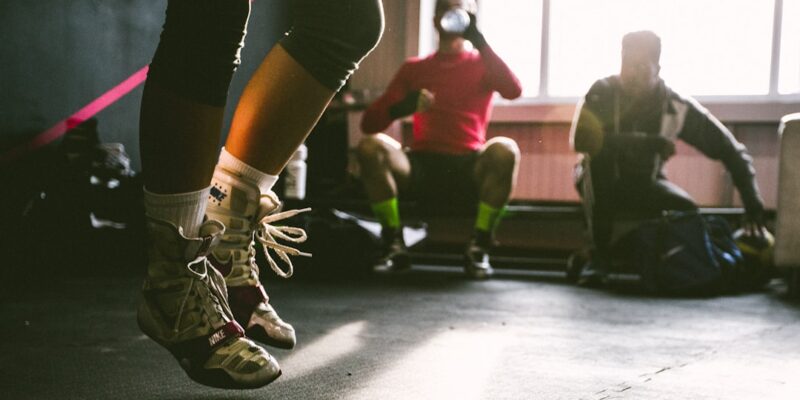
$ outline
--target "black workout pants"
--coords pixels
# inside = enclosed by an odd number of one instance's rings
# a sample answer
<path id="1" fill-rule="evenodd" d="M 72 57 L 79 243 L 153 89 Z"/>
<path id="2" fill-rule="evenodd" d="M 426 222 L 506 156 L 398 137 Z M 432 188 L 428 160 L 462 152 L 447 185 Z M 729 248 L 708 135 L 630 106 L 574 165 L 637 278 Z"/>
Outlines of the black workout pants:
<path id="1" fill-rule="evenodd" d="M 197 102 L 215 106 L 224 106 L 232 76 L 239 64 L 251 5 L 250 0 L 169 0 L 160 42 L 150 67 L 149 80 Z M 383 12 L 380 0 L 292 0 L 293 27 L 280 43 L 292 57 L 323 85 L 335 91 L 340 89 L 361 61 L 377 43 L 383 30 Z"/>

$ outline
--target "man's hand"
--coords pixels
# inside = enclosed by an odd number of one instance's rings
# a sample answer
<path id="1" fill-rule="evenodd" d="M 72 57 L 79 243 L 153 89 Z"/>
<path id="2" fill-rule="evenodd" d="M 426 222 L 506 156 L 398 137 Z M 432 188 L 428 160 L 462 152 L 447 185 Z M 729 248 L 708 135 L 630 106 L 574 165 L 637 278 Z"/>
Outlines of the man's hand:
<path id="1" fill-rule="evenodd" d="M 671 140 L 662 136 L 649 135 L 642 132 L 633 132 L 623 135 L 617 137 L 620 139 L 613 140 L 608 143 L 614 151 L 621 150 L 631 152 L 645 152 L 649 154 L 658 154 L 664 162 L 675 154 L 676 150 L 675 143 Z"/>
<path id="2" fill-rule="evenodd" d="M 479 50 L 488 45 L 482 33 L 478 30 L 477 25 L 477 19 L 476 15 L 472 13 L 468 13 L 470 18 L 470 24 L 464 32 L 462 36 L 467 40 L 471 42 L 475 48 Z"/>
<path id="3" fill-rule="evenodd" d="M 662 161 L 666 161 L 675 154 L 676 150 L 675 143 L 671 140 L 662 136 L 658 136 L 648 135 L 644 133 L 636 132 L 630 136 L 636 140 L 640 140 L 642 144 L 641 149 L 653 153 L 657 154 L 661 157 Z"/>
<path id="4" fill-rule="evenodd" d="M 425 112 L 432 108 L 434 104 L 435 100 L 435 95 L 428 90 L 423 88 L 419 92 L 417 102 L 417 106 L 415 112 L 419 113 L 420 112 Z"/>
<path id="5" fill-rule="evenodd" d="M 391 117 L 396 119 L 408 116 L 418 112 L 424 112 L 430 109 L 433 105 L 435 98 L 434 94 L 424 88 L 422 89 L 413 91 L 408 93 L 405 98 L 389 108 L 389 113 Z"/>
<path id="6" fill-rule="evenodd" d="M 671 140 L 662 136 L 654 137 L 655 143 L 655 147 L 656 151 L 660 156 L 663 161 L 665 161 L 672 157 L 676 152 L 676 148 L 675 143 Z"/>
<path id="7" fill-rule="evenodd" d="M 753 237 L 764 238 L 767 230 L 765 225 L 764 216 L 763 210 L 747 210 L 742 225 L 748 235 Z"/>

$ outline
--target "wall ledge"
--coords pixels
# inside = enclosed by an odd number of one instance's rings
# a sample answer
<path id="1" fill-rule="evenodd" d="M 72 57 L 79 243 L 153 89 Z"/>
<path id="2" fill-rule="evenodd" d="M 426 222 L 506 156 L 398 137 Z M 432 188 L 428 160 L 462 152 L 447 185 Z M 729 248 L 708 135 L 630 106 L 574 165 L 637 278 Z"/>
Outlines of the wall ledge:
<path id="1" fill-rule="evenodd" d="M 575 100 L 556 101 L 548 103 L 526 100 L 511 102 L 501 101 L 496 103 L 492 114 L 491 123 L 551 123 L 556 124 L 571 123 L 575 110 Z M 731 102 L 705 101 L 701 97 L 699 101 L 720 120 L 727 123 L 773 123 L 778 124 L 783 116 L 793 113 L 800 112 L 800 101 L 783 102 L 773 101 Z"/>

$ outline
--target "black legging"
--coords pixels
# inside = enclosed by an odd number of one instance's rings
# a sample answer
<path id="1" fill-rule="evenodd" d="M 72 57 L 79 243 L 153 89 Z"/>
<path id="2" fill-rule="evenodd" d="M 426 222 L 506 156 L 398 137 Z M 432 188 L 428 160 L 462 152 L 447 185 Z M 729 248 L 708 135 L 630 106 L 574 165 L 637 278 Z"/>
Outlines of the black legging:
<path id="1" fill-rule="evenodd" d="M 169 0 L 161 39 L 150 67 L 149 79 L 179 94 L 203 104 L 224 107 L 231 79 L 240 62 L 240 51 L 243 45 L 250 11 L 250 0 Z M 292 57 L 323 85 L 335 91 L 340 89 L 362 59 L 377 44 L 383 29 L 383 13 L 381 0 L 292 0 L 293 28 L 280 43 Z"/>

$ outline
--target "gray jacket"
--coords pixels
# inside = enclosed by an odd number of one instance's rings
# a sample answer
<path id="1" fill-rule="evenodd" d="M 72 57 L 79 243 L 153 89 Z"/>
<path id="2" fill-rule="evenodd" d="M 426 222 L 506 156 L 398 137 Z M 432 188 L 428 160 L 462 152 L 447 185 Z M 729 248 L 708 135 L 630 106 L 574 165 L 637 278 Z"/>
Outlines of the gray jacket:
<path id="1" fill-rule="evenodd" d="M 634 102 L 627 99 L 622 93 L 619 77 L 615 75 L 597 81 L 591 88 L 580 105 L 573 123 L 571 137 L 573 145 L 589 139 L 601 144 L 600 152 L 592 156 L 588 166 L 593 170 L 605 171 L 609 179 L 623 179 L 633 182 L 641 181 L 643 176 L 652 179 L 665 179 L 663 170 L 664 160 L 660 160 L 648 137 L 662 136 L 672 140 L 680 139 L 692 146 L 711 159 L 721 161 L 729 172 L 741 196 L 748 213 L 762 213 L 763 204 L 756 181 L 752 160 L 746 149 L 723 124 L 692 98 L 680 96 L 660 81 L 656 90 L 647 98 Z M 595 172 L 592 179 L 597 179 Z"/>

